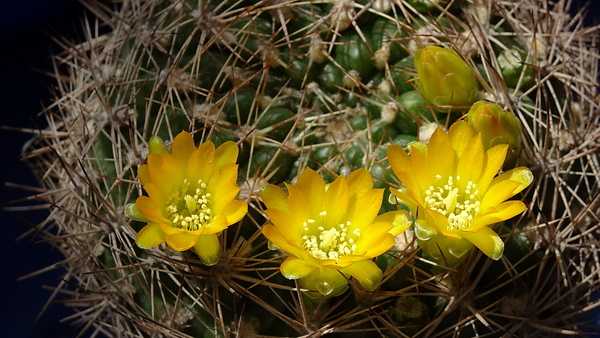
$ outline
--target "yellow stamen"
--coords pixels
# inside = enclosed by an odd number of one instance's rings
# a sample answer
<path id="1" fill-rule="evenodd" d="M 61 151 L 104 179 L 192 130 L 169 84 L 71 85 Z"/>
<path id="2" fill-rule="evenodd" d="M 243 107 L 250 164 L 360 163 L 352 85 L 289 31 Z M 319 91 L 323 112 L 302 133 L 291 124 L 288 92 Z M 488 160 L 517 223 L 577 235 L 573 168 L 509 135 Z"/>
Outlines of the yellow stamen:
<path id="1" fill-rule="evenodd" d="M 198 230 L 209 225 L 212 218 L 212 212 L 210 206 L 212 197 L 210 193 L 205 192 L 206 185 L 201 179 L 196 183 L 197 188 L 193 189 L 189 181 L 185 179 L 180 188 L 171 194 L 169 197 L 166 209 L 167 218 L 171 221 L 171 226 L 190 231 Z"/>

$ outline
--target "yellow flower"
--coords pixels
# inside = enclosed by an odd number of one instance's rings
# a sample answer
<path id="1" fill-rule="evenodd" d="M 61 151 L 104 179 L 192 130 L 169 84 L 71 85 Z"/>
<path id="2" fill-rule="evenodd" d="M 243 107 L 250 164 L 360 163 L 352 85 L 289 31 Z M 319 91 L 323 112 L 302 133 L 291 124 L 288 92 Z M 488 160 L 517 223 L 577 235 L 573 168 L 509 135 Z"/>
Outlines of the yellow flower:
<path id="1" fill-rule="evenodd" d="M 235 199 L 240 189 L 236 185 L 238 148 L 234 142 L 229 141 L 216 148 L 210 140 L 196 148 L 191 135 L 185 131 L 174 138 L 171 153 L 168 153 L 161 140 L 155 137 L 150 140 L 147 164 L 143 164 L 138 171 L 139 179 L 148 195 L 139 197 L 134 204 L 127 206 L 126 211 L 130 217 L 150 222 L 137 234 L 136 244 L 144 250 L 166 242 L 171 249 L 178 251 L 183 251 L 193 248 L 205 265 L 213 265 L 218 262 L 220 250 L 218 234 L 229 226 L 241 220 L 247 211 L 247 202 Z"/>
<path id="2" fill-rule="evenodd" d="M 507 199 L 520 192 L 532 182 L 533 176 L 530 170 L 524 167 L 515 168 L 495 177 L 502 165 L 506 156 L 508 144 L 495 145 L 485 152 L 480 134 L 475 134 L 467 122 L 460 121 L 453 124 L 448 133 L 438 128 L 434 133 L 427 146 L 418 142 L 411 144 L 409 156 L 401 147 L 394 145 L 388 146 L 388 160 L 393 170 L 406 189 L 398 190 L 392 189 L 393 194 L 409 206 L 415 218 L 415 232 L 420 241 L 430 240 L 424 249 L 433 255 L 439 255 L 440 248 L 456 257 L 460 257 L 474 245 L 491 258 L 497 260 L 502 256 L 504 245 L 501 239 L 488 225 L 503 221 L 518 215 L 526 209 L 525 204 L 521 201 Z"/>
<path id="3" fill-rule="evenodd" d="M 383 194 L 383 189 L 373 189 L 372 177 L 367 170 L 361 169 L 353 172 L 345 179 L 341 174 L 331 185 L 325 185 L 323 178 L 311 169 L 306 169 L 299 177 L 296 185 L 285 184 L 288 192 L 274 185 L 267 186 L 261 193 L 263 201 L 267 208 L 265 212 L 272 223 L 263 226 L 263 234 L 275 245 L 287 253 L 289 257 L 283 262 L 280 268 L 283 275 L 289 279 L 298 279 L 300 287 L 319 292 L 322 296 L 337 296 L 347 289 L 349 276 L 356 278 L 367 290 L 374 290 L 379 284 L 382 278 L 382 272 L 372 260 L 394 245 L 394 236 L 407 228 L 410 224 L 401 223 L 404 219 L 398 211 L 377 216 L 381 206 Z M 308 293 L 313 298 L 321 295 Z"/>

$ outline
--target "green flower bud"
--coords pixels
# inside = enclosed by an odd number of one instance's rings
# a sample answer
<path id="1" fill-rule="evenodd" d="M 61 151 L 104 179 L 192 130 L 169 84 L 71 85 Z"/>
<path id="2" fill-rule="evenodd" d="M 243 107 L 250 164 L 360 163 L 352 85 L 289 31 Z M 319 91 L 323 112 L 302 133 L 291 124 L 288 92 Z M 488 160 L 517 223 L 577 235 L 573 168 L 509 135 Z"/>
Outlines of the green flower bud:
<path id="1" fill-rule="evenodd" d="M 498 144 L 508 144 L 510 150 L 506 160 L 507 163 L 513 163 L 521 147 L 522 135 L 521 122 L 511 113 L 503 110 L 499 105 L 481 100 L 473 104 L 465 118 L 474 130 L 474 131 L 481 134 L 484 147 L 486 150 Z"/>
<path id="2" fill-rule="evenodd" d="M 478 96 L 478 84 L 474 73 L 471 67 L 453 50 L 442 48 L 438 46 L 428 46 L 416 52 L 414 62 L 415 68 L 417 72 L 419 81 L 419 88 L 426 99 L 439 108 L 448 108 L 448 106 L 456 108 L 467 107 L 477 100 Z"/>
<path id="3" fill-rule="evenodd" d="M 535 76 L 536 76 L 534 68 L 530 66 L 523 66 L 526 59 L 526 55 L 524 51 L 515 46 L 508 50 L 501 51 L 498 57 L 498 63 L 500 67 L 501 73 L 508 87 L 515 88 L 518 83 L 521 90 L 526 90 L 532 87 L 535 82 Z"/>

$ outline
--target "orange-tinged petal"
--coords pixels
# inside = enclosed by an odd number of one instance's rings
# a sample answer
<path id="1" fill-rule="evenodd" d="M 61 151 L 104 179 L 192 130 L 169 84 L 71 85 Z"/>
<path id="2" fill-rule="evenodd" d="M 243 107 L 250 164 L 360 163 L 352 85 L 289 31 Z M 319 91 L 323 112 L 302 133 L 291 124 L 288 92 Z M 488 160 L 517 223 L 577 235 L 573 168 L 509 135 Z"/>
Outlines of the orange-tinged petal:
<path id="1" fill-rule="evenodd" d="M 219 261 L 220 255 L 220 245 L 217 233 L 209 235 L 201 235 L 197 237 L 197 240 L 193 247 L 195 252 L 200 258 L 205 265 L 210 266 L 215 265 Z"/>
<path id="2" fill-rule="evenodd" d="M 170 248 L 176 251 L 183 251 L 187 250 L 191 248 L 196 244 L 198 240 L 198 236 L 192 235 L 186 232 L 181 232 L 181 233 L 169 235 L 166 236 L 166 241 Z"/>
<path id="3" fill-rule="evenodd" d="M 303 260 L 293 257 L 289 257 L 281 264 L 280 269 L 284 277 L 292 280 L 301 278 L 305 277 L 315 270 L 316 266 L 313 265 Z"/>
<path id="4" fill-rule="evenodd" d="M 216 148 L 214 155 L 215 159 L 214 160 L 214 170 L 218 170 L 227 164 L 233 163 L 234 165 L 237 160 L 239 150 L 237 145 L 232 141 L 227 141 Z"/>
<path id="5" fill-rule="evenodd" d="M 492 259 L 497 260 L 502 256 L 504 248 L 504 244 L 500 237 L 493 230 L 488 227 L 483 227 L 479 232 L 475 233 L 460 231 L 461 236 L 468 240 L 476 246 L 485 254 Z"/>
<path id="6" fill-rule="evenodd" d="M 146 164 L 142 164 L 138 169 L 138 178 L 142 184 L 143 185 L 145 185 L 152 182 L 151 179 L 148 168 L 148 165 Z"/>
<path id="7" fill-rule="evenodd" d="M 373 261 L 369 260 L 364 260 L 353 263 L 349 266 L 342 269 L 341 271 L 346 274 L 348 274 L 357 279 L 366 290 L 372 291 L 376 289 L 379 285 L 382 279 L 383 275 L 381 270 Z"/>
<path id="8" fill-rule="evenodd" d="M 140 213 L 144 216 L 151 221 L 159 223 L 166 221 L 165 217 L 161 214 L 159 207 L 147 196 L 141 196 L 136 199 L 136 206 Z"/>
<path id="9" fill-rule="evenodd" d="M 260 192 L 263 202 L 268 209 L 278 209 L 288 213 L 290 213 L 289 208 L 287 201 L 288 195 L 279 187 L 269 184 Z"/>
<path id="10" fill-rule="evenodd" d="M 192 137 L 188 132 L 183 131 L 175 137 L 173 141 L 171 153 L 174 158 L 179 162 L 181 166 L 185 168 L 192 153 L 196 148 Z"/>
<path id="11" fill-rule="evenodd" d="M 154 223 L 149 223 L 139 231 L 136 236 L 136 245 L 142 249 L 149 249 L 165 242 L 166 234 L 162 232 L 158 224 Z"/>
<path id="12" fill-rule="evenodd" d="M 483 227 L 487 225 L 497 223 L 509 219 L 522 213 L 526 208 L 525 204 L 521 201 L 506 201 L 491 209 L 483 214 L 475 216 L 471 224 L 471 226 L 463 231 L 473 232 L 477 232 Z"/>

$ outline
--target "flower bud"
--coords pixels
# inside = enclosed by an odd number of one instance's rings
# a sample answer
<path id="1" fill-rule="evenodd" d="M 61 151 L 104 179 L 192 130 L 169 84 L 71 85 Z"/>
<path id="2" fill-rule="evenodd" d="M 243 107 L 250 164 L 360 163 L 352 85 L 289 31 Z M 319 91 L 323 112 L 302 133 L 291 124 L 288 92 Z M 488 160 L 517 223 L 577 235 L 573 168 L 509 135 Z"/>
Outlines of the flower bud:
<path id="1" fill-rule="evenodd" d="M 428 46 L 416 52 L 414 61 L 419 80 L 419 88 L 426 99 L 436 106 L 441 108 L 444 106 L 451 106 L 456 108 L 467 107 L 477 100 L 478 96 L 478 84 L 474 73 L 471 67 L 454 51 L 437 46 Z"/>
<path id="2" fill-rule="evenodd" d="M 522 133 L 520 121 L 511 113 L 503 110 L 499 105 L 481 100 L 473 104 L 466 116 L 466 119 L 476 133 L 481 133 L 483 143 L 485 150 L 499 144 L 508 144 L 512 154 L 518 153 L 521 147 Z M 509 154 L 507 160 L 514 156 Z"/>

